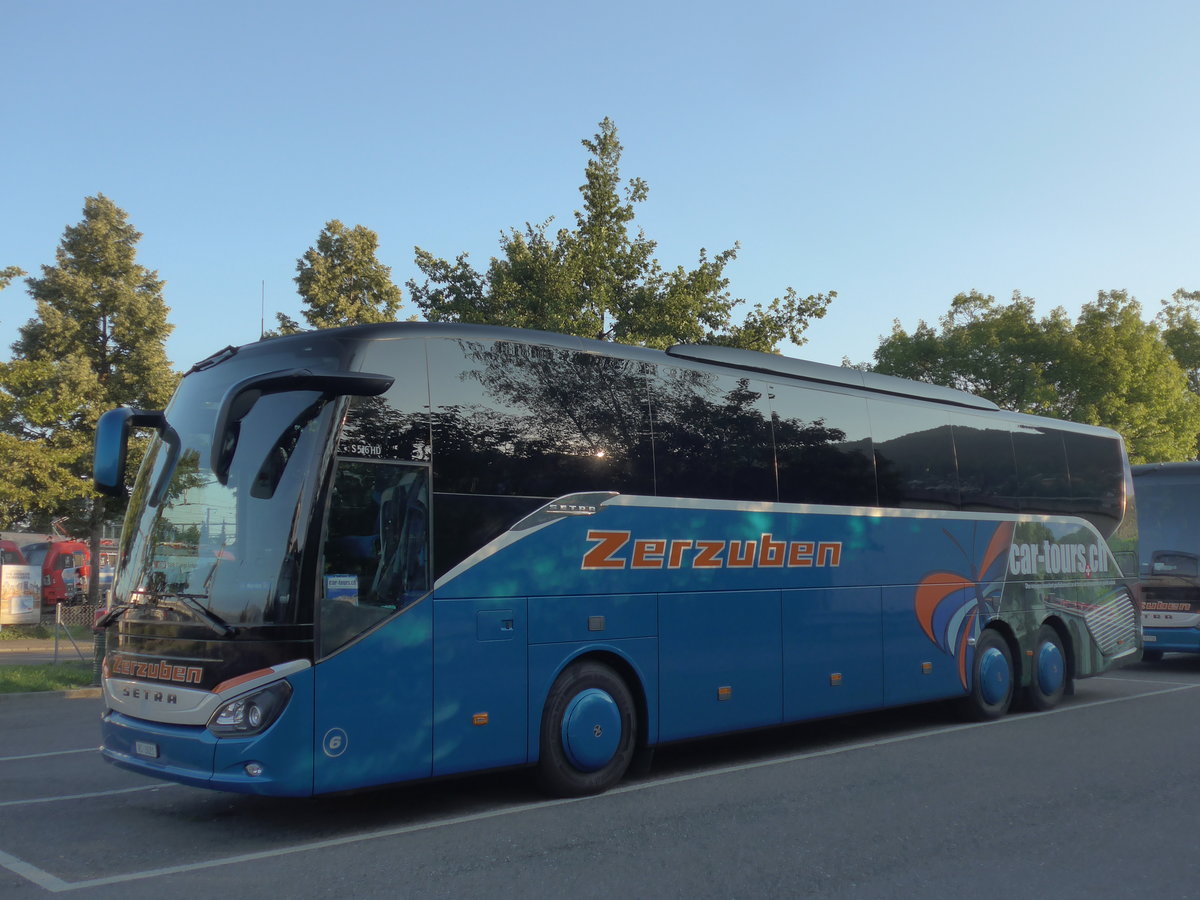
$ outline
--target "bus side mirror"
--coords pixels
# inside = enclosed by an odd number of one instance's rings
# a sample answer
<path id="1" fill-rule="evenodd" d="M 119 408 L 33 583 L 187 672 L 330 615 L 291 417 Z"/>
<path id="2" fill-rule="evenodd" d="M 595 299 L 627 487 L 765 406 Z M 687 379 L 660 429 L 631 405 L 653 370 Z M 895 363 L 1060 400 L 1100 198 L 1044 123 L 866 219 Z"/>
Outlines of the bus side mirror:
<path id="1" fill-rule="evenodd" d="M 111 496 L 124 497 L 126 493 L 125 482 L 126 456 L 129 432 L 132 427 L 150 427 L 161 431 L 167 426 L 164 411 L 146 411 L 122 407 L 104 412 L 97 424 L 93 466 L 93 482 L 98 491 Z"/>

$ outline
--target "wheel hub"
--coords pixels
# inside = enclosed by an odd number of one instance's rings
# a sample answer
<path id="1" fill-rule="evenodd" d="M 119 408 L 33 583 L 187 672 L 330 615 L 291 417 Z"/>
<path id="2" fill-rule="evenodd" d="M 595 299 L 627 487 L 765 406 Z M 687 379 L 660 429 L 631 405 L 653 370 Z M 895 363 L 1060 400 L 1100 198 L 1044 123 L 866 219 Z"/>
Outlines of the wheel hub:
<path id="1" fill-rule="evenodd" d="M 600 770 L 614 757 L 621 740 L 621 718 L 617 702 L 606 692 L 597 688 L 590 688 L 575 696 L 568 705 L 562 720 L 562 745 L 569 762 L 581 771 L 588 772 Z"/>

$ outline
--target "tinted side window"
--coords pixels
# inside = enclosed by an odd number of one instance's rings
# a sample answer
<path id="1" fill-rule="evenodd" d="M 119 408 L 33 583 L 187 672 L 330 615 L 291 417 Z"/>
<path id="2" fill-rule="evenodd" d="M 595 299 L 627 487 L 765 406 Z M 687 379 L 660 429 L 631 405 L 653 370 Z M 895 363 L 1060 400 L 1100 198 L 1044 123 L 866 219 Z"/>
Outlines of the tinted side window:
<path id="1" fill-rule="evenodd" d="M 498 537 L 527 515 L 544 505 L 545 499 L 535 498 L 437 493 L 433 496 L 434 519 L 434 576 L 440 577 L 490 541 Z"/>
<path id="2" fill-rule="evenodd" d="M 1070 514 L 1072 510 L 1069 474 L 1062 434 L 1056 431 L 1021 425 L 1012 434 L 1016 463 L 1021 512 L 1049 514 Z"/>
<path id="3" fill-rule="evenodd" d="M 779 478 L 779 500 L 785 502 L 859 506 L 877 503 L 874 462 L 871 450 L 870 429 L 865 399 L 837 393 L 785 384 L 772 386 L 773 427 Z"/>
<path id="4" fill-rule="evenodd" d="M 331 492 L 322 564 L 320 624 L 321 653 L 326 654 L 423 596 L 430 589 L 429 554 L 428 466 L 385 464 L 355 460 L 339 460 Z"/>
<path id="5" fill-rule="evenodd" d="M 1065 432 L 1063 436 L 1068 460 L 1071 493 L 1077 513 L 1092 522 L 1103 535 L 1109 536 L 1119 524 L 1122 516 L 1124 495 L 1124 467 L 1120 444 L 1116 439 L 1102 436 Z"/>
<path id="6" fill-rule="evenodd" d="M 652 384 L 652 391 L 656 492 L 660 496 L 739 500 L 774 501 L 777 497 L 774 456 L 766 384 L 743 377 L 733 377 L 678 367 L 662 367 Z"/>
<path id="7" fill-rule="evenodd" d="M 509 342 L 430 341 L 429 346 L 436 491 L 552 498 L 579 491 L 612 490 L 628 493 L 648 493 L 653 489 L 645 377 L 638 363 L 550 347 Z"/>
<path id="8" fill-rule="evenodd" d="M 958 478 L 948 411 L 903 403 L 871 399 L 869 403 L 881 505 L 901 508 L 956 509 L 959 504 Z"/>
<path id="9" fill-rule="evenodd" d="M 429 402 L 424 341 L 409 339 L 375 341 L 365 347 L 361 362 L 361 371 L 391 375 L 396 379 L 386 394 L 376 397 L 350 397 L 344 424 L 339 436 L 338 451 L 340 455 L 379 460 L 427 462 L 430 457 Z"/>
<path id="10" fill-rule="evenodd" d="M 1016 484 L 1016 470 L 1010 429 L 1004 425 L 976 417 L 953 413 L 954 437 L 962 509 L 971 511 L 1016 512 L 1020 509 Z"/>

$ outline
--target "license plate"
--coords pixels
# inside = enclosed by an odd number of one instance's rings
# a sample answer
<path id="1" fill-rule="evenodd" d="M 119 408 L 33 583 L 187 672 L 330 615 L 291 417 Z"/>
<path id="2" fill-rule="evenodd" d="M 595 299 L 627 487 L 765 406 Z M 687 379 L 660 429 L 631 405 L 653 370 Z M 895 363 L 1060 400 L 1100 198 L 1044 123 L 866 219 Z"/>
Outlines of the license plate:
<path id="1" fill-rule="evenodd" d="M 159 749 L 157 744 L 149 742 L 137 741 L 135 744 L 135 751 L 137 755 L 152 758 L 157 758 L 159 754 Z"/>
<path id="2" fill-rule="evenodd" d="M 1156 642 L 1157 637 L 1152 635 L 1143 635 L 1143 639 L 1145 643 Z"/>

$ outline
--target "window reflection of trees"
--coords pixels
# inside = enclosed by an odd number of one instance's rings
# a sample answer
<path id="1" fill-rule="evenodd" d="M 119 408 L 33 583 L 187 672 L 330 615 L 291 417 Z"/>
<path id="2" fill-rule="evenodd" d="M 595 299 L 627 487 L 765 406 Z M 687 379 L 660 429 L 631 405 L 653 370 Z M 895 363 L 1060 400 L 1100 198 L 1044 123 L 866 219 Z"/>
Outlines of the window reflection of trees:
<path id="1" fill-rule="evenodd" d="M 433 421 L 438 472 L 436 490 L 550 497 L 577 491 L 600 490 L 712 499 L 779 500 L 776 466 L 793 468 L 789 484 L 806 485 L 814 496 L 804 497 L 802 488 L 790 488 L 788 497 L 796 502 L 875 502 L 871 462 L 860 442 L 847 449 L 847 431 L 817 419 L 773 415 L 766 385 L 749 378 L 577 352 L 561 348 L 501 343 L 490 345 L 462 342 L 458 382 L 477 385 L 477 399 L 463 403 L 463 389 L 451 389 L 452 402 L 435 402 Z M 854 480 L 852 486 L 835 487 L 844 477 Z"/>
<path id="2" fill-rule="evenodd" d="M 1008 446 L 1010 425 L 961 420 L 967 465 L 961 472 L 952 423 L 960 425 L 960 416 L 918 404 L 855 396 L 838 390 L 771 383 L 740 373 L 711 371 L 645 359 L 612 357 L 566 347 L 447 339 L 427 342 L 431 408 L 416 394 L 352 400 L 340 442 L 340 454 L 398 460 L 437 460 L 434 467 L 435 559 L 439 575 L 548 499 L 575 492 L 603 491 L 688 498 L 754 500 L 858 506 L 1006 509 L 1019 504 L 1011 456 L 971 451 L 976 436 Z"/>

